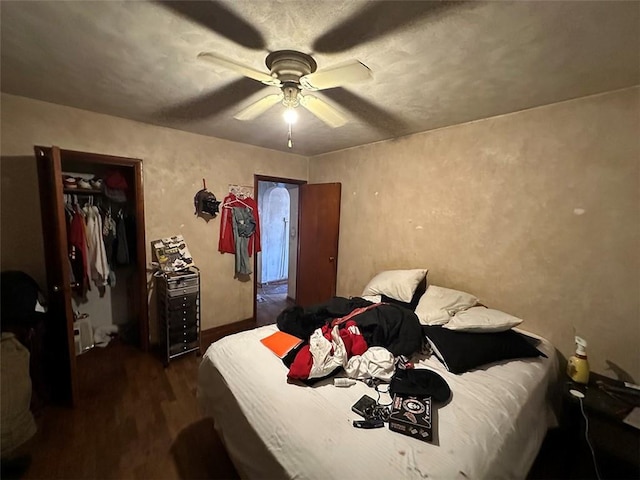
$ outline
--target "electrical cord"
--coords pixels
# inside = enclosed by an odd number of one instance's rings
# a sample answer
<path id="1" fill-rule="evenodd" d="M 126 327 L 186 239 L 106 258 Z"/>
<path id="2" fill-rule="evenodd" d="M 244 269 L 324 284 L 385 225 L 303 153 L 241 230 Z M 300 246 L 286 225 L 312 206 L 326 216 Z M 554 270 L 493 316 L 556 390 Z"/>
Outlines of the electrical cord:
<path id="1" fill-rule="evenodd" d="M 377 394 L 376 405 L 373 409 L 373 417 L 382 421 L 387 422 L 389 418 L 391 412 L 389 407 L 392 405 L 393 401 L 384 404 L 380 402 L 381 398 L 381 393 L 388 394 L 389 392 L 389 386 L 388 384 L 386 390 L 380 390 L 380 384 L 375 382 L 374 387 Z"/>
<path id="2" fill-rule="evenodd" d="M 381 393 L 385 394 L 389 394 L 389 386 L 388 384 L 386 390 L 379 390 L 380 385 L 375 385 L 375 390 L 377 394 L 376 404 L 382 407 L 386 407 L 390 406 L 393 402 L 392 400 L 388 403 L 382 404 L 384 403 L 380 403 Z"/>
<path id="3" fill-rule="evenodd" d="M 587 416 L 584 409 L 583 402 L 582 398 L 578 397 L 578 400 L 580 405 L 580 409 L 583 417 L 585 421 L 585 438 L 591 452 L 592 457 L 596 475 L 597 479 L 601 480 L 600 474 L 598 468 L 595 453 L 591 443 L 589 439 L 589 424 Z"/>
<path id="4" fill-rule="evenodd" d="M 381 385 L 381 380 L 376 378 L 368 378 L 363 381 L 368 387 L 372 388 L 376 391 L 377 397 L 373 406 L 365 410 L 365 414 L 366 418 L 387 422 L 391 412 L 392 399 L 389 403 L 381 403 L 381 394 L 389 394 L 389 384 L 386 389 L 380 389 Z"/>

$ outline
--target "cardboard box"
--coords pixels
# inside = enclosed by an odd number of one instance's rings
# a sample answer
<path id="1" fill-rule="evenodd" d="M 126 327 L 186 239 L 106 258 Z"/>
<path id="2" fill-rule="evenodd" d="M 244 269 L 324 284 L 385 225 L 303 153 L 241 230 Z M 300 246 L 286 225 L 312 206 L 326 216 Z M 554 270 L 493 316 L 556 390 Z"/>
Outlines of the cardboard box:
<path id="1" fill-rule="evenodd" d="M 431 397 L 420 397 L 395 395 L 393 400 L 391 413 L 389 419 L 389 430 L 400 433 L 428 442 L 432 440 L 432 432 Z"/>

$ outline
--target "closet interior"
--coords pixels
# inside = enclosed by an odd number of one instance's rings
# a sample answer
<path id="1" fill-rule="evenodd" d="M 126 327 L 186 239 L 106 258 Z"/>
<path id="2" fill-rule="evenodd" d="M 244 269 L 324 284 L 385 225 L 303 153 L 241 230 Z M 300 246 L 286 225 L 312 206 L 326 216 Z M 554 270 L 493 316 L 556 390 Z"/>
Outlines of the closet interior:
<path id="1" fill-rule="evenodd" d="M 45 251 L 50 302 L 49 309 L 49 353 L 63 355 L 66 361 L 56 361 L 53 374 L 59 384 L 54 389 L 63 402 L 72 404 L 77 401 L 79 388 L 77 370 L 92 349 L 105 348 L 113 341 L 129 343 L 147 351 L 149 344 L 148 334 L 144 214 L 142 188 L 142 165 L 141 160 L 36 146 L 39 175 L 44 238 L 54 240 L 45 244 Z"/>
<path id="2" fill-rule="evenodd" d="M 136 228 L 135 207 L 127 198 L 128 186 L 133 184 L 133 177 L 128 168 L 118 168 L 102 165 L 92 165 L 91 172 L 84 165 L 69 161 L 62 164 L 62 169 L 70 269 L 70 284 L 72 288 L 72 306 L 74 313 L 74 325 L 76 356 L 95 346 L 104 347 L 110 342 L 112 334 L 116 334 L 129 343 L 138 343 L 137 318 L 132 297 L 135 284 L 135 232 Z M 107 185 L 121 185 L 121 189 L 111 188 Z M 86 244 L 86 258 L 81 249 Z M 86 335 L 90 330 L 93 335 Z"/>

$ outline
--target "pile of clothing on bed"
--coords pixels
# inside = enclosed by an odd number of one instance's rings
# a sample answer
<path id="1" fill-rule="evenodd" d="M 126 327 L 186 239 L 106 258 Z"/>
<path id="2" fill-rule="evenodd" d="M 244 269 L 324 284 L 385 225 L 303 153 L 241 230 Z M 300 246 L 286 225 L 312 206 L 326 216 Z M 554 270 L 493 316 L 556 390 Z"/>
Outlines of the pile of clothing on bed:
<path id="1" fill-rule="evenodd" d="M 540 340 L 513 329 L 524 321 L 520 318 L 482 305 L 476 296 L 467 292 L 427 284 L 427 269 L 385 270 L 370 280 L 360 297 L 347 298 L 335 297 L 325 303 L 307 308 L 296 306 L 284 310 L 277 319 L 277 326 L 281 330 L 305 341 L 283 358 L 289 370 L 288 378 L 313 383 L 344 369 L 348 377 L 357 379 L 376 378 L 388 381 L 393 374 L 396 359 L 402 356 L 410 358 L 416 353 L 435 354 L 449 372 L 459 374 L 494 363 L 546 355 L 535 347 Z"/>
<path id="2" fill-rule="evenodd" d="M 349 377 L 358 379 L 375 378 L 390 381 L 395 369 L 395 357 L 403 356 L 410 357 L 423 349 L 424 344 L 421 326 L 415 313 L 401 306 L 388 303 L 374 303 L 359 297 L 348 298 L 334 297 L 325 303 L 305 308 L 295 306 L 284 310 L 277 318 L 277 325 L 280 330 L 305 340 L 302 344 L 287 354 L 282 360 L 289 369 L 288 378 L 311 384 L 333 375 L 343 368 Z"/>

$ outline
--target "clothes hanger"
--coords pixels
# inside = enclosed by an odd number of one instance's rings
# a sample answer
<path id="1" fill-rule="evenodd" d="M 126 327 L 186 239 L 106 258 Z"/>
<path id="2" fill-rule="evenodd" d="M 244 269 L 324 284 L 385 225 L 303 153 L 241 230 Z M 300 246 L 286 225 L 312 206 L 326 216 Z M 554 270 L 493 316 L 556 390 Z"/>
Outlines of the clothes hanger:
<path id="1" fill-rule="evenodd" d="M 236 197 L 237 198 L 232 199 L 229 201 L 223 204 L 223 207 L 229 208 L 233 208 L 232 207 L 231 205 L 236 202 L 240 203 L 251 210 L 253 210 L 253 208 L 242 200 Z"/>
<path id="2" fill-rule="evenodd" d="M 84 212 L 82 207 L 81 207 L 79 198 L 77 194 L 73 194 L 72 198 L 72 202 L 75 212 L 81 215 L 83 218 L 86 217 L 85 212 Z"/>
<path id="3" fill-rule="evenodd" d="M 229 193 L 233 195 L 234 197 L 240 201 L 242 201 L 248 198 L 253 199 L 253 187 L 239 185 L 233 184 L 229 184 Z"/>
<path id="4" fill-rule="evenodd" d="M 71 195 L 67 194 L 64 194 L 64 207 L 67 212 L 71 215 L 73 215 L 74 211 L 73 206 L 71 200 Z"/>

